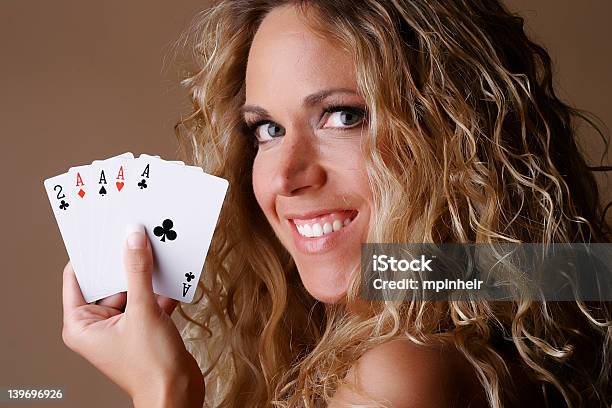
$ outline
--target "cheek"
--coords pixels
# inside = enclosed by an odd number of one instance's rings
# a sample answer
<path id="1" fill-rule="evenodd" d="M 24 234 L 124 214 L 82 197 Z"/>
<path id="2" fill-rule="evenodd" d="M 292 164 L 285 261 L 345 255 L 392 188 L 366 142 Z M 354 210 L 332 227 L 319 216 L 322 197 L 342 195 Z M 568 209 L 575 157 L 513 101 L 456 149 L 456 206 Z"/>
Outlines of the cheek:
<path id="1" fill-rule="evenodd" d="M 252 172 L 252 183 L 255 196 L 258 203 L 266 216 L 268 216 L 268 208 L 270 208 L 270 204 L 273 200 L 270 188 L 269 177 L 266 183 L 266 175 L 267 173 L 264 161 L 258 159 L 257 155 L 254 160 Z"/>
<path id="2" fill-rule="evenodd" d="M 357 143 L 342 151 L 344 152 L 336 158 L 337 162 L 341 163 L 343 169 L 342 171 L 343 183 L 352 192 L 366 202 L 370 207 L 372 203 L 372 190 L 370 184 L 369 184 L 366 161 L 359 145 Z M 347 150 L 351 154 L 346 154 Z M 352 158 L 359 158 L 356 160 Z"/>
<path id="3" fill-rule="evenodd" d="M 365 166 L 360 172 L 359 177 L 357 177 L 356 189 L 369 205 L 371 207 L 373 200 L 372 190 L 368 180 L 368 175 Z"/>

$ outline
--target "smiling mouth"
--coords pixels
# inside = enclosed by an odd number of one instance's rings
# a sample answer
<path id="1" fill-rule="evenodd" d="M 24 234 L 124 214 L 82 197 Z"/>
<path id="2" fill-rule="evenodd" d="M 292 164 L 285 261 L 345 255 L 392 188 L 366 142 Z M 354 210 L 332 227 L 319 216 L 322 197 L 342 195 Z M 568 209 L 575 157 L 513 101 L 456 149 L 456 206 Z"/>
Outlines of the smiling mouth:
<path id="1" fill-rule="evenodd" d="M 339 210 L 320 215 L 316 217 L 307 219 L 301 219 L 295 218 L 291 219 L 295 226 L 300 236 L 307 238 L 317 238 L 336 232 L 349 225 L 356 217 L 359 211 L 353 210 Z"/>

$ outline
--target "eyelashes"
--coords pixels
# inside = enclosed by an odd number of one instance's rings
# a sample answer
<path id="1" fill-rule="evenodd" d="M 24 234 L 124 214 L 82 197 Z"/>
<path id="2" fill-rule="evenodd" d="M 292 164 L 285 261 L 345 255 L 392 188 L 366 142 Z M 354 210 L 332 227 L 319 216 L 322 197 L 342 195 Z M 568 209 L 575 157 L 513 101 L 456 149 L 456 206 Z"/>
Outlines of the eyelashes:
<path id="1" fill-rule="evenodd" d="M 252 122 L 245 121 L 244 118 L 241 118 L 240 129 L 241 127 L 241 134 L 245 136 L 250 143 L 251 143 L 253 148 L 258 149 L 259 144 L 263 143 L 257 137 L 255 133 L 258 127 L 266 123 L 271 123 L 273 122 L 267 119 L 263 119 Z"/>
<path id="2" fill-rule="evenodd" d="M 260 126 L 264 124 L 271 123 L 275 123 L 274 121 L 267 119 L 262 119 L 252 122 L 244 121 L 243 119 L 243 130 L 246 134 L 250 136 L 254 136 L 254 133 L 256 129 Z"/>
<path id="3" fill-rule="evenodd" d="M 336 128 L 341 130 L 345 130 L 350 129 L 364 122 L 366 115 L 365 109 L 358 107 L 354 106 L 340 105 L 333 105 L 324 109 L 324 113 L 339 113 L 337 112 L 347 113 L 357 116 L 359 120 L 354 123 L 350 124 L 342 124 L 346 127 L 336 127 L 332 126 L 332 128 Z M 345 114 L 344 119 L 348 118 Z M 328 117 L 329 122 L 330 117 Z M 342 114 L 340 117 L 342 118 Z"/>

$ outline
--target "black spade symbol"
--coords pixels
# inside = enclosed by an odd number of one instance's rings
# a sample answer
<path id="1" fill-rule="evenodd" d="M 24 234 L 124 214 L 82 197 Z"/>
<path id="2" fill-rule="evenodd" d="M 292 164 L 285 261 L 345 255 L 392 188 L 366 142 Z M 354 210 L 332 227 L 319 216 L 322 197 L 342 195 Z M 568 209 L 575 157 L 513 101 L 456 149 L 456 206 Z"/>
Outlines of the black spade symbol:
<path id="1" fill-rule="evenodd" d="M 104 196 L 105 194 L 106 196 L 107 192 L 104 186 L 103 185 L 99 191 L 99 194 Z"/>
<path id="2" fill-rule="evenodd" d="M 177 239 L 177 233 L 172 230 L 173 226 L 173 222 L 169 219 L 165 219 L 160 226 L 155 227 L 153 231 L 155 236 L 160 237 L 162 242 L 165 242 L 166 238 L 171 241 Z"/>

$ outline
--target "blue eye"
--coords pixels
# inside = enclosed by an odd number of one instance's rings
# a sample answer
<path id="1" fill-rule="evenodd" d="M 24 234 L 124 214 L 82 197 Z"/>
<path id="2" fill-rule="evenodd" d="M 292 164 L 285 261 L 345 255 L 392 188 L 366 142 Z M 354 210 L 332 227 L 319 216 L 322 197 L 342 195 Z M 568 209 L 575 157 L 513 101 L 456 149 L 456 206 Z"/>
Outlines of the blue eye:
<path id="1" fill-rule="evenodd" d="M 267 121 L 254 124 L 251 127 L 255 136 L 259 142 L 263 142 L 271 140 L 273 138 L 279 137 L 285 135 L 285 129 L 281 126 L 273 122 Z"/>
<path id="2" fill-rule="evenodd" d="M 352 127 L 362 122 L 365 116 L 364 112 L 358 109 L 347 107 L 337 106 L 339 107 L 331 107 L 325 110 L 330 113 L 323 127 L 324 128 L 345 128 Z"/>
<path id="3" fill-rule="evenodd" d="M 252 135 L 256 138 L 258 143 L 263 143 L 272 140 L 273 138 L 280 137 L 285 135 L 285 128 L 278 124 L 267 120 L 262 120 L 256 122 L 252 124 L 247 124 L 247 132 Z"/>

